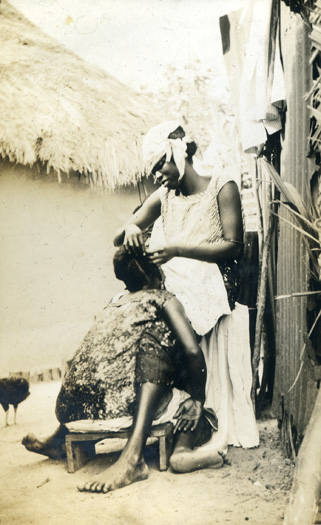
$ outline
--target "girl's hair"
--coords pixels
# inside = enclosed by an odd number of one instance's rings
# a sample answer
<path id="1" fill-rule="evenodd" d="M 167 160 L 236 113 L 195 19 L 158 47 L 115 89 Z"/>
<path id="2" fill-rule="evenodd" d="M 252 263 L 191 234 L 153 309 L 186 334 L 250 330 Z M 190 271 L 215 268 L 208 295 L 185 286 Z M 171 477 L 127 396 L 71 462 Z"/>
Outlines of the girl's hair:
<path id="1" fill-rule="evenodd" d="M 197 150 L 197 144 L 193 141 L 186 143 L 186 148 L 187 158 L 191 161 L 193 157 Z M 186 135 L 184 130 L 180 125 L 179 127 L 168 135 L 169 140 L 170 139 L 182 139 Z"/>
<path id="2" fill-rule="evenodd" d="M 113 258 L 114 270 L 115 275 L 118 279 L 123 281 L 130 292 L 135 292 L 141 290 L 143 286 L 149 283 L 150 278 L 158 277 L 161 281 L 162 277 L 157 265 L 150 262 L 144 255 L 137 255 L 128 252 L 123 245 L 116 252 Z"/>

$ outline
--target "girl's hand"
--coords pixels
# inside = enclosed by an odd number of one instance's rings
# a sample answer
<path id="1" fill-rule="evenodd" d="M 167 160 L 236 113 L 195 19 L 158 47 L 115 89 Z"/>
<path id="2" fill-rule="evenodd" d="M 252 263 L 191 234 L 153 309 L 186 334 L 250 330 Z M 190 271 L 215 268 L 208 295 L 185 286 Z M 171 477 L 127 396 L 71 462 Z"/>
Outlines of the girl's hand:
<path id="1" fill-rule="evenodd" d="M 124 233 L 124 239 L 123 243 L 125 247 L 128 251 L 132 251 L 136 254 L 141 254 L 141 253 L 145 254 L 145 247 L 142 230 L 138 226 L 134 224 L 130 224 L 126 226 Z"/>
<path id="2" fill-rule="evenodd" d="M 201 401 L 193 400 L 192 398 L 188 398 L 182 403 L 174 416 L 175 419 L 178 419 L 174 429 L 174 433 L 177 431 L 183 431 L 185 432 L 189 430 L 194 431 L 198 425 L 202 412 L 203 404 Z"/>
<path id="3" fill-rule="evenodd" d="M 148 253 L 148 254 L 150 261 L 156 264 L 160 265 L 164 264 L 170 260 L 174 257 L 178 256 L 178 250 L 177 246 L 163 246 L 165 247 L 158 248 L 158 249 Z"/>

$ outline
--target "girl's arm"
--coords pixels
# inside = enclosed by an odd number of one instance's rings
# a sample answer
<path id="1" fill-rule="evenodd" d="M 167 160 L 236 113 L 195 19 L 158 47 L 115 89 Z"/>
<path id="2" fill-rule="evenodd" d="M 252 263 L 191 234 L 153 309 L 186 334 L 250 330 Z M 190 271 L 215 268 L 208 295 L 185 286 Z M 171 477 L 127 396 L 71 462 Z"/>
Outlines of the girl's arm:
<path id="1" fill-rule="evenodd" d="M 230 181 L 223 186 L 218 195 L 218 201 L 220 216 L 224 238 L 223 242 L 213 244 L 205 246 L 181 245 L 168 245 L 150 254 L 150 259 L 157 264 L 163 264 L 173 257 L 183 257 L 195 259 L 208 262 L 213 262 L 218 263 L 224 260 L 237 258 L 242 254 L 243 248 L 243 223 L 240 194 L 236 183 Z"/>
<path id="2" fill-rule="evenodd" d="M 191 401 L 187 409 L 181 411 L 179 420 L 176 428 L 187 430 L 194 430 L 197 426 L 205 399 L 206 371 L 206 366 L 203 353 L 197 341 L 195 333 L 189 321 L 186 316 L 183 306 L 175 297 L 173 297 L 166 302 L 164 309 L 164 316 L 167 323 L 183 352 L 186 365 L 187 374 L 190 387 Z"/>
<path id="3" fill-rule="evenodd" d="M 151 226 L 160 215 L 161 211 L 161 202 L 159 190 L 155 190 L 146 200 L 139 210 L 133 214 L 129 220 L 124 226 L 117 230 L 114 240 L 114 246 L 119 246 L 123 243 L 127 248 L 140 251 L 144 249 L 144 244 L 142 231 Z"/>

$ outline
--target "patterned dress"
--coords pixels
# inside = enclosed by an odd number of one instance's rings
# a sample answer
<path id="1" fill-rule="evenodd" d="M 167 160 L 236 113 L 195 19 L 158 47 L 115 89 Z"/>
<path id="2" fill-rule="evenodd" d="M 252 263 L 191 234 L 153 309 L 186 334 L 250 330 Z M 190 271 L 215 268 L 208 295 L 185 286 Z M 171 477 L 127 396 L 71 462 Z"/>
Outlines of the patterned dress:
<path id="1" fill-rule="evenodd" d="M 174 384 L 174 370 L 175 340 L 163 318 L 163 307 L 172 296 L 167 290 L 147 290 L 134 293 L 127 293 L 114 302 L 109 303 L 85 337 L 70 364 L 57 399 L 56 414 L 61 424 L 81 419 L 111 419 L 134 414 L 137 384 L 147 381 L 169 386 Z"/>

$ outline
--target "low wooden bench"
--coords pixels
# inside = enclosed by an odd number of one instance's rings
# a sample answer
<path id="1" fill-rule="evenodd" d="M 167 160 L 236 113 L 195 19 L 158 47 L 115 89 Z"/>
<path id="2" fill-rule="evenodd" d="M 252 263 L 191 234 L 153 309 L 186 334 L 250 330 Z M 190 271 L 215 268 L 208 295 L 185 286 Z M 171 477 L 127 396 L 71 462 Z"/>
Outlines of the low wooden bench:
<path id="1" fill-rule="evenodd" d="M 100 441 L 111 438 L 121 438 L 128 439 L 130 435 L 130 429 L 126 430 L 114 431 L 103 431 L 77 432 L 71 431 L 67 434 L 65 439 L 67 459 L 67 467 L 69 473 L 74 473 L 83 466 L 95 456 L 95 445 Z M 167 470 L 173 439 L 173 424 L 169 422 L 159 425 L 153 426 L 149 435 L 151 438 L 158 438 L 159 448 L 159 468 L 161 472 Z"/>

